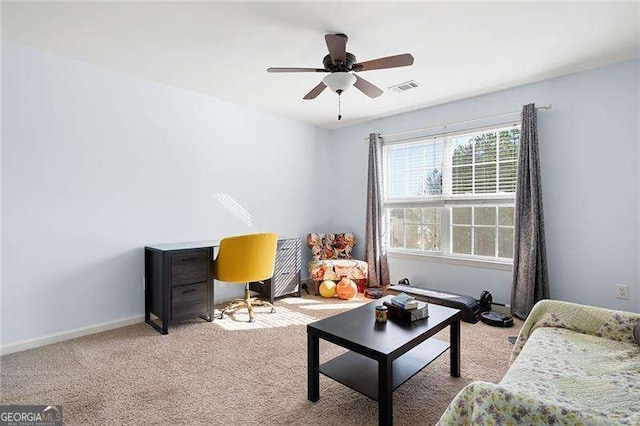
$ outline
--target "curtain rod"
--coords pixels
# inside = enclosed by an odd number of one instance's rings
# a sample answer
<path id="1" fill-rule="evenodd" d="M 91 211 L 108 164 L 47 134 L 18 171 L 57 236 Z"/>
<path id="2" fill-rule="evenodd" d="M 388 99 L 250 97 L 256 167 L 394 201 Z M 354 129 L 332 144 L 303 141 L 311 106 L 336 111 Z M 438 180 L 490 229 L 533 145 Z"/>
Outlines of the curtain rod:
<path id="1" fill-rule="evenodd" d="M 403 135 L 423 131 L 435 129 L 444 127 L 446 129 L 447 126 L 451 126 L 468 123 L 479 121 L 507 116 L 512 115 L 517 113 L 521 113 L 521 110 L 487 116 L 473 119 L 465 120 L 434 126 L 406 131 L 386 134 L 381 134 L 380 137 L 389 137 Z M 536 110 L 545 109 L 543 110 L 548 110 L 552 108 L 552 104 L 545 104 L 544 106 L 536 107 Z M 363 140 L 368 140 L 369 138 L 367 135 Z"/>

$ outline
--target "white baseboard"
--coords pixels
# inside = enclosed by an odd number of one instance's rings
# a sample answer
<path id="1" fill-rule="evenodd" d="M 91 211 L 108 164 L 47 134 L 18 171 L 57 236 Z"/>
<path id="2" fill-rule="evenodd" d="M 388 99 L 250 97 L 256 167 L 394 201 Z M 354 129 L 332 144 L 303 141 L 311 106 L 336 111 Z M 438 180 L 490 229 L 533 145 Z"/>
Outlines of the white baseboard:
<path id="1" fill-rule="evenodd" d="M 121 319 L 97 324 L 61 332 L 46 335 L 30 339 L 8 343 L 0 347 L 0 355 L 4 355 L 35 348 L 76 338 L 106 331 L 138 323 L 144 322 L 144 315 L 138 315 Z M 314 283 L 310 278 L 302 278 L 301 282 Z M 217 301 L 215 303 L 222 303 Z"/>
<path id="2" fill-rule="evenodd" d="M 64 341 L 88 335 L 102 332 L 138 323 L 144 322 L 144 315 L 138 315 L 121 319 L 97 324 L 78 328 L 66 331 L 50 334 L 30 339 L 19 341 L 9 343 L 0 347 L 0 355 L 4 355 Z"/>

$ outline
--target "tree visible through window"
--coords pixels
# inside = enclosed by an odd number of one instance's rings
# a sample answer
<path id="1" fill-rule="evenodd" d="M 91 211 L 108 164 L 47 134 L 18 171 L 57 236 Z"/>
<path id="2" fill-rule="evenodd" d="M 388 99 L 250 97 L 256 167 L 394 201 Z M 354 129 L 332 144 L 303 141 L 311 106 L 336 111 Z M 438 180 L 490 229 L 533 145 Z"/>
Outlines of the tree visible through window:
<path id="1" fill-rule="evenodd" d="M 419 192 L 415 195 L 438 195 L 442 194 L 442 169 L 434 169 L 424 177 Z"/>
<path id="2" fill-rule="evenodd" d="M 388 241 L 390 249 L 414 250 L 455 256 L 506 259 L 513 258 L 513 210 L 520 128 L 512 126 L 488 129 L 471 133 L 459 133 L 431 139 L 385 145 L 384 155 L 385 205 L 387 211 L 387 231 Z"/>

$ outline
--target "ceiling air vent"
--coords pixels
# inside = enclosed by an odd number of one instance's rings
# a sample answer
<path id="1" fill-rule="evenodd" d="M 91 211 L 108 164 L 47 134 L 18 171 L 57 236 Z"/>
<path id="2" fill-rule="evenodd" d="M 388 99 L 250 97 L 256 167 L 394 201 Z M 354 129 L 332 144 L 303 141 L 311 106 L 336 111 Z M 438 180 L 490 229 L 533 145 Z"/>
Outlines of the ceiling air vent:
<path id="1" fill-rule="evenodd" d="M 402 92 L 413 89 L 417 88 L 419 85 L 415 80 L 411 80 L 406 82 L 404 82 L 390 87 L 388 88 L 392 90 L 395 92 Z"/>

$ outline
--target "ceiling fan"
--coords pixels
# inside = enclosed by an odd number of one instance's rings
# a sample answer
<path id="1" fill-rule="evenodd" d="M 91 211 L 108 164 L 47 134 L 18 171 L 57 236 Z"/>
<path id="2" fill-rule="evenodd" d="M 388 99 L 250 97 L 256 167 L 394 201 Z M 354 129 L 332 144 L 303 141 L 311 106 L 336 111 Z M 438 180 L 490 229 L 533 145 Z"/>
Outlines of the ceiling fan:
<path id="1" fill-rule="evenodd" d="M 326 34 L 325 39 L 329 53 L 323 60 L 323 68 L 285 68 L 277 67 L 267 68 L 268 72 L 280 73 L 299 72 L 316 72 L 329 73 L 321 82 L 302 98 L 306 100 L 314 99 L 328 87 L 340 96 L 344 91 L 353 86 L 371 98 L 376 98 L 384 92 L 375 85 L 355 74 L 364 71 L 392 68 L 412 65 L 414 61 L 412 54 L 403 54 L 380 58 L 363 62 L 357 63 L 354 55 L 346 51 L 346 45 L 349 38 L 344 34 Z M 342 117 L 339 112 L 338 119 Z"/>

